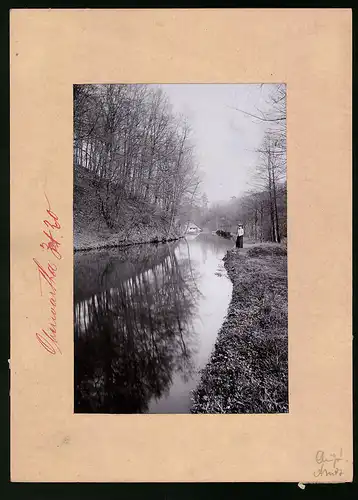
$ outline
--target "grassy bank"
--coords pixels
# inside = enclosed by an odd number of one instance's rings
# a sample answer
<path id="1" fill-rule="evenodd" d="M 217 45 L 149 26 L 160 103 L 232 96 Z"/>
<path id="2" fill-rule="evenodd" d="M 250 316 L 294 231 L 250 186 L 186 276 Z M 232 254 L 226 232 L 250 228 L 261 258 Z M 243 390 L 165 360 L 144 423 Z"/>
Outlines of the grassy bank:
<path id="1" fill-rule="evenodd" d="M 241 250 L 233 249 L 228 252 L 224 259 L 227 272 L 233 284 L 232 298 L 226 319 L 219 333 L 211 358 L 203 371 L 199 385 L 193 393 L 191 413 L 277 413 L 288 412 L 288 349 L 287 326 L 287 252 L 284 246 L 269 244 L 262 244 Z"/>

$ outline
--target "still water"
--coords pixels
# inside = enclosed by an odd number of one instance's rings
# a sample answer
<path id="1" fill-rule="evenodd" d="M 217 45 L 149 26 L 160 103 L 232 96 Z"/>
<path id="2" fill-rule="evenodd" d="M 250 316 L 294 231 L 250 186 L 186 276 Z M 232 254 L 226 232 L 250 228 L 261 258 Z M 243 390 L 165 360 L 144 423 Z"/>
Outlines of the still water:
<path id="1" fill-rule="evenodd" d="M 214 235 L 201 233 L 175 242 L 156 245 L 139 245 L 108 251 L 75 253 L 74 300 L 75 356 L 75 413 L 189 413 L 191 404 L 190 393 L 198 383 L 201 370 L 207 362 L 224 319 L 231 297 L 232 285 L 226 274 L 222 260 L 227 250 L 233 246 L 232 242 Z"/>

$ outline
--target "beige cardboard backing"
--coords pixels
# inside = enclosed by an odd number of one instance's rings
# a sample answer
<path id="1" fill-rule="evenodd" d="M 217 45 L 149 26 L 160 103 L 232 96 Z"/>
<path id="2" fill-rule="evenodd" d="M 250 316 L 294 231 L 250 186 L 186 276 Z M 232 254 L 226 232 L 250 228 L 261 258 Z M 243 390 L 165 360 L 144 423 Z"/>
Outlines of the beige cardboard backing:
<path id="1" fill-rule="evenodd" d="M 221 10 L 15 10 L 11 12 L 11 427 L 11 473 L 13 481 L 351 481 L 352 472 L 351 325 L 351 10 Z M 287 82 L 288 98 L 289 353 L 290 414 L 284 415 L 74 415 L 73 411 L 73 331 L 72 302 L 73 284 L 72 207 L 72 87 L 74 83 L 145 82 L 204 82 L 218 83 Z M 48 326 L 50 312 L 45 289 L 40 296 L 39 277 L 33 258 L 46 265 L 47 255 L 40 247 L 47 206 L 44 191 L 60 221 L 62 260 L 57 263 L 57 338 L 63 355 L 51 355 L 36 341 L 35 333 Z M 317 450 L 338 454 L 343 450 L 343 476 L 315 478 Z"/>

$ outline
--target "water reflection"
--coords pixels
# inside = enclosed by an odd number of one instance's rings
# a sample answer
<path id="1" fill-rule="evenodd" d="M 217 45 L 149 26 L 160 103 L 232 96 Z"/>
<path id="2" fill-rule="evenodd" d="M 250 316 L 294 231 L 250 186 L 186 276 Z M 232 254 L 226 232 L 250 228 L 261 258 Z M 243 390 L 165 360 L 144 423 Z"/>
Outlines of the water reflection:
<path id="1" fill-rule="evenodd" d="M 228 245 L 216 237 L 202 235 L 172 244 L 136 246 L 120 251 L 75 255 L 75 412 L 87 413 L 188 412 L 190 404 L 190 389 L 194 388 L 198 377 L 198 371 L 208 358 L 218 329 L 225 313 L 230 293 L 230 285 L 227 278 L 221 278 L 221 300 L 217 288 L 214 294 L 211 290 L 219 278 L 214 274 Z M 214 313 L 213 307 L 217 306 L 219 313 Z"/>

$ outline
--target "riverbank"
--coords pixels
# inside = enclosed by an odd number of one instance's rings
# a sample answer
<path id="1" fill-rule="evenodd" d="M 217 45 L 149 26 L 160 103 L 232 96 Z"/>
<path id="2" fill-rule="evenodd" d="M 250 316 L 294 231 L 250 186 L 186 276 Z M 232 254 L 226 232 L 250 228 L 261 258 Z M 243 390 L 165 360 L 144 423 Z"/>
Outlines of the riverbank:
<path id="1" fill-rule="evenodd" d="M 272 244 L 260 244 L 241 250 L 235 249 L 229 250 L 224 258 L 224 266 L 233 285 L 232 299 L 228 309 L 227 316 L 218 335 L 214 350 L 208 363 L 203 371 L 199 385 L 193 393 L 191 413 L 288 413 L 288 347 L 287 324 L 287 251 L 284 246 Z"/>
<path id="2" fill-rule="evenodd" d="M 173 241 L 180 239 L 182 237 L 180 234 L 173 231 L 168 234 L 155 228 L 142 227 L 136 231 L 126 231 L 114 232 L 103 230 L 99 232 L 81 231 L 75 230 L 73 243 L 75 252 L 84 251 L 106 249 L 118 247 L 124 247 L 134 245 L 149 243 L 161 243 Z"/>

